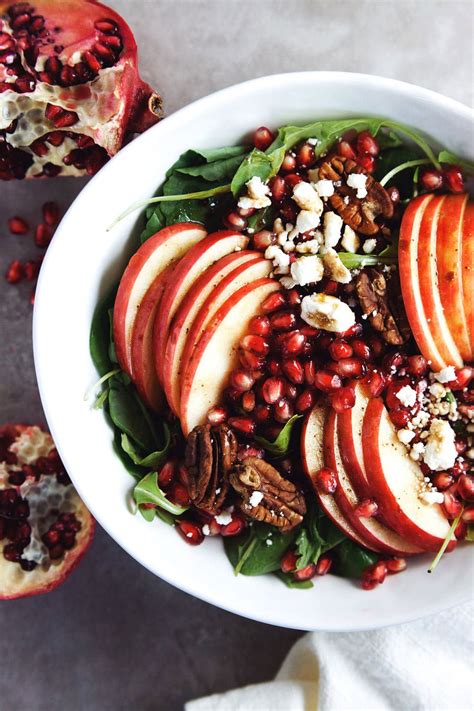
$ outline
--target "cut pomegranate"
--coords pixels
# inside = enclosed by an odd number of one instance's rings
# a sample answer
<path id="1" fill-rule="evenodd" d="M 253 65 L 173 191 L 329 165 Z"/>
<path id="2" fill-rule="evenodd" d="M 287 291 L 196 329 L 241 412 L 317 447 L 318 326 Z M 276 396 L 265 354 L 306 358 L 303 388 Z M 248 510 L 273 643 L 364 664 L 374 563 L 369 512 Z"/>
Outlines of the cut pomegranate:
<path id="1" fill-rule="evenodd" d="M 40 0 L 33 2 L 10 3 L 0 0 L 0 45 L 6 49 L 0 52 L 0 179 L 63 175 L 94 174 L 113 155 L 118 151 L 128 137 L 156 123 L 160 109 L 160 98 L 138 76 L 136 43 L 129 27 L 117 13 L 94 0 Z"/>
<path id="2" fill-rule="evenodd" d="M 61 584 L 77 565 L 92 541 L 95 522 L 80 500 L 64 470 L 50 435 L 38 428 L 21 425 L 5 425 L 0 431 L 0 599 L 11 599 L 49 592 Z"/>

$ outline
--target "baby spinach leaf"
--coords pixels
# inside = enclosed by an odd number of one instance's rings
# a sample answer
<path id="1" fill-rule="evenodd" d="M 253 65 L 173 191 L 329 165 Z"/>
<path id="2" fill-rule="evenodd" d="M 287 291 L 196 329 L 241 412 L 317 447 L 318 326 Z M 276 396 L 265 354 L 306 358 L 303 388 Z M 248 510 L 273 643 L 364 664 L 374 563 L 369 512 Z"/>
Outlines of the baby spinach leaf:
<path id="1" fill-rule="evenodd" d="M 284 157 L 280 160 L 277 152 L 267 154 L 255 148 L 241 163 L 234 176 L 231 183 L 231 191 L 236 198 L 250 179 L 255 176 L 260 177 L 262 181 L 265 181 L 277 172 Z"/>
<path id="2" fill-rule="evenodd" d="M 359 579 L 366 568 L 376 562 L 380 558 L 377 554 L 362 547 L 347 538 L 346 540 L 337 547 L 335 564 L 333 569 L 336 574 L 345 577 L 354 578 Z"/>
<path id="3" fill-rule="evenodd" d="M 208 164 L 241 156 L 249 151 L 249 147 L 240 145 L 236 146 L 206 149 L 190 149 L 183 153 L 173 165 L 168 170 L 166 174 L 168 178 L 173 172 L 183 168 L 201 165 L 205 163 Z"/>
<path id="4" fill-rule="evenodd" d="M 286 586 L 292 589 L 310 589 L 315 586 L 311 580 L 302 581 L 298 581 L 293 578 L 292 574 L 288 573 L 284 573 L 281 571 L 276 571 L 275 574 Z"/>
<path id="5" fill-rule="evenodd" d="M 100 376 L 103 376 L 115 368 L 110 356 L 109 348 L 111 339 L 110 328 L 109 311 L 114 304 L 117 286 L 114 286 L 96 308 L 93 317 L 90 331 L 89 344 L 91 356 L 95 366 Z"/>
<path id="6" fill-rule="evenodd" d="M 324 541 L 319 537 L 315 539 L 310 536 L 307 528 L 303 525 L 295 541 L 296 551 L 298 555 L 297 564 L 296 566 L 298 570 L 302 569 L 311 563 L 316 563 L 321 553 L 321 548 Z"/>
<path id="7" fill-rule="evenodd" d="M 288 453 L 290 449 L 292 436 L 295 425 L 302 417 L 302 415 L 295 415 L 289 419 L 280 432 L 276 439 L 272 442 L 260 436 L 255 436 L 255 440 L 264 447 L 264 449 L 276 457 L 280 457 Z"/>
<path id="8" fill-rule="evenodd" d="M 147 220 L 146 225 L 141 234 L 140 239 L 141 243 L 143 243 L 161 229 L 166 226 L 166 221 L 161 211 L 160 205 L 157 205 Z"/>
<path id="9" fill-rule="evenodd" d="M 144 457 L 140 455 L 130 438 L 123 432 L 121 436 L 121 444 L 122 448 L 130 458 L 134 464 L 149 469 L 157 469 L 166 459 L 171 440 L 170 431 L 166 423 L 163 421 L 163 427 L 165 435 L 165 442 L 162 449 L 153 452 Z"/>
<path id="10" fill-rule="evenodd" d="M 121 432 L 126 434 L 133 440 L 144 450 L 152 453 L 156 447 L 156 439 L 155 434 L 149 420 L 145 413 L 144 408 L 137 395 L 132 385 L 125 385 L 119 378 L 114 377 L 110 384 L 108 403 L 108 412 L 113 423 Z"/>
<path id="11" fill-rule="evenodd" d="M 467 526 L 467 532 L 465 540 L 469 542 L 474 542 L 474 525 L 472 524 Z"/>
<path id="12" fill-rule="evenodd" d="M 249 576 L 261 575 L 279 570 L 281 558 L 285 552 L 295 539 L 298 531 L 294 530 L 282 534 L 275 528 L 266 524 L 256 523 L 247 528 L 240 536 L 225 538 L 224 545 L 226 554 L 233 567 L 236 574 L 240 573 Z M 267 541 L 272 541 L 268 545 Z"/>
<path id="13" fill-rule="evenodd" d="M 279 211 L 272 205 L 271 206 L 258 210 L 247 219 L 247 227 L 252 230 L 254 233 L 264 229 L 268 229 L 272 227 Z"/>
<path id="14" fill-rule="evenodd" d="M 142 478 L 144 474 L 143 468 L 133 464 L 130 458 L 123 449 L 121 445 L 121 437 L 122 433 L 115 426 L 111 423 L 114 430 L 114 434 L 113 445 L 115 453 L 122 463 L 125 468 L 134 478 L 138 480 Z M 110 421 L 110 416 L 107 417 Z"/>
<path id="15" fill-rule="evenodd" d="M 199 177 L 210 182 L 217 182 L 221 184 L 230 181 L 242 162 L 242 155 L 239 155 L 221 160 L 196 166 L 185 167 L 176 169 L 178 173 L 184 174 L 195 177 Z"/>
<path id="16" fill-rule="evenodd" d="M 166 494 L 161 490 L 158 484 L 158 474 L 155 472 L 151 472 L 141 479 L 135 486 L 133 492 L 133 497 L 138 506 L 142 504 L 153 504 L 176 516 L 184 513 L 187 509 L 172 502 L 166 498 Z"/>

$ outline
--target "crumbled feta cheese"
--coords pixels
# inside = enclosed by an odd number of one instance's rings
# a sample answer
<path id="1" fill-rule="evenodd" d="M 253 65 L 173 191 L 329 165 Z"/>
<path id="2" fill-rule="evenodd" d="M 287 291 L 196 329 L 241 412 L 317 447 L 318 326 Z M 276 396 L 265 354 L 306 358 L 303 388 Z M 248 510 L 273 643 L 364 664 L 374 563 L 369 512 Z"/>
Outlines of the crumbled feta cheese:
<path id="1" fill-rule="evenodd" d="M 417 496 L 421 501 L 429 505 L 440 504 L 444 502 L 444 496 L 441 492 L 437 491 L 423 491 Z"/>
<path id="2" fill-rule="evenodd" d="M 314 187 L 320 197 L 323 198 L 332 196 L 334 193 L 334 186 L 331 180 L 322 179 L 317 181 L 314 185 Z"/>
<path id="3" fill-rule="evenodd" d="M 404 407 L 412 407 L 416 403 L 417 395 L 416 391 L 408 385 L 403 386 L 396 394 L 396 396 Z"/>
<path id="4" fill-rule="evenodd" d="M 345 251 L 353 253 L 357 252 L 360 246 L 360 240 L 358 236 L 350 226 L 346 225 L 344 229 L 343 236 L 341 244 Z"/>
<path id="5" fill-rule="evenodd" d="M 360 173 L 351 173 L 347 179 L 347 185 L 357 191 L 356 196 L 360 199 L 367 197 L 367 191 L 366 187 L 367 177 L 365 174 Z"/>
<path id="6" fill-rule="evenodd" d="M 295 241 L 289 240 L 283 245 L 283 249 L 285 253 L 291 253 L 295 251 L 296 247 L 296 246 L 294 242 Z"/>
<path id="7" fill-rule="evenodd" d="M 253 208 L 258 209 L 271 205 L 271 200 L 269 196 L 270 192 L 268 186 L 263 183 L 260 177 L 254 175 L 246 184 L 248 195 L 240 197 L 238 204 L 238 208 L 247 209 Z"/>
<path id="8" fill-rule="evenodd" d="M 415 442 L 412 447 L 412 451 L 415 452 L 420 455 L 424 453 L 425 449 L 425 445 L 421 442 Z"/>
<path id="9" fill-rule="evenodd" d="M 319 168 L 312 168 L 314 169 L 309 169 L 307 172 L 309 180 L 312 184 L 316 183 L 319 179 Z"/>
<path id="10" fill-rule="evenodd" d="M 272 260 L 273 266 L 278 268 L 285 267 L 289 267 L 290 259 L 289 255 L 284 253 L 281 248 L 275 245 L 271 245 L 266 249 L 265 254 L 266 259 Z"/>
<path id="11" fill-rule="evenodd" d="M 296 225 L 295 227 L 298 233 L 305 233 L 316 228 L 320 223 L 320 216 L 318 212 L 303 209 L 299 213 L 296 220 Z"/>
<path id="12" fill-rule="evenodd" d="M 450 469 L 454 464 L 457 456 L 457 451 L 455 445 L 455 433 L 448 421 L 435 418 L 432 420 L 429 432 L 429 436 L 426 442 L 424 457 L 424 461 L 429 468 L 433 471 L 442 471 L 446 469 Z"/>
<path id="13" fill-rule="evenodd" d="M 293 280 L 291 276 L 283 276 L 280 280 L 280 284 L 286 289 L 292 289 L 296 286 L 296 282 Z"/>
<path id="14" fill-rule="evenodd" d="M 338 254 L 334 249 L 327 249 L 322 257 L 325 275 L 332 280 L 341 283 L 346 284 L 350 282 L 352 277 L 350 270 L 345 267 Z"/>
<path id="15" fill-rule="evenodd" d="M 208 524 L 204 524 L 202 528 L 202 531 L 205 536 L 209 536 L 211 532 L 210 533 L 210 528 Z"/>
<path id="16" fill-rule="evenodd" d="M 319 216 L 322 212 L 324 206 L 317 192 L 310 183 L 302 181 L 297 184 L 293 189 L 293 199 L 303 211 L 304 210 L 317 213 Z"/>
<path id="17" fill-rule="evenodd" d="M 273 541 L 272 540 L 267 538 L 265 541 L 265 542 L 267 546 L 271 546 L 273 545 Z"/>
<path id="18" fill-rule="evenodd" d="M 400 429 L 397 434 L 398 439 L 404 444 L 407 445 L 411 442 L 414 437 L 416 436 L 414 432 L 408 429 Z"/>
<path id="19" fill-rule="evenodd" d="M 437 382 L 433 383 L 429 386 L 429 391 L 432 396 L 436 399 L 438 400 L 443 398 L 446 394 L 446 390 L 441 383 Z"/>
<path id="20" fill-rule="evenodd" d="M 466 458 L 473 460 L 474 458 L 474 448 L 469 448 L 465 453 Z"/>
<path id="21" fill-rule="evenodd" d="M 348 305 L 336 297 L 324 294 L 313 294 L 303 298 L 301 306 L 301 317 L 305 322 L 314 327 L 333 332 L 341 332 L 345 331 L 355 324 L 355 315 Z"/>
<path id="22" fill-rule="evenodd" d="M 232 522 L 232 516 L 230 512 L 226 510 L 224 511 L 223 511 L 219 514 L 215 516 L 215 521 L 220 525 L 227 525 Z"/>
<path id="23" fill-rule="evenodd" d="M 264 497 L 263 493 L 259 491 L 254 491 L 250 497 L 249 499 L 249 503 L 252 508 L 256 507 L 260 504 Z"/>
<path id="24" fill-rule="evenodd" d="M 325 246 L 328 248 L 332 248 L 337 245 L 341 237 L 341 232 L 343 224 L 342 218 L 334 212 L 330 211 L 325 213 L 324 218 L 324 232 Z"/>
<path id="25" fill-rule="evenodd" d="M 297 258 L 291 265 L 290 273 L 292 278 L 297 285 L 304 286 L 313 283 L 318 282 L 323 278 L 324 270 L 323 264 L 321 260 L 318 256 L 314 255 L 315 256 L 306 256 Z"/>
<path id="26" fill-rule="evenodd" d="M 285 231 L 280 231 L 277 235 L 277 242 L 280 246 L 284 246 L 284 245 L 288 240 L 288 233 Z"/>
<path id="27" fill-rule="evenodd" d="M 281 218 L 277 217 L 274 221 L 273 226 L 273 230 L 277 235 L 285 231 Z"/>
<path id="28" fill-rule="evenodd" d="M 444 384 L 452 381 L 456 379 L 455 367 L 451 366 L 447 366 L 439 371 L 439 372 L 434 374 L 434 378 L 440 383 Z"/>
<path id="29" fill-rule="evenodd" d="M 315 146 L 319 144 L 320 143 L 319 139 L 315 138 L 308 138 L 306 142 L 310 145 Z"/>
<path id="30" fill-rule="evenodd" d="M 364 253 L 367 254 L 371 254 L 375 249 L 377 245 L 376 239 L 372 238 L 368 239 L 366 239 L 362 247 Z"/>
<path id="31" fill-rule="evenodd" d="M 319 250 L 320 245 L 318 239 L 312 239 L 296 244 L 296 251 L 301 254 L 317 254 Z"/>

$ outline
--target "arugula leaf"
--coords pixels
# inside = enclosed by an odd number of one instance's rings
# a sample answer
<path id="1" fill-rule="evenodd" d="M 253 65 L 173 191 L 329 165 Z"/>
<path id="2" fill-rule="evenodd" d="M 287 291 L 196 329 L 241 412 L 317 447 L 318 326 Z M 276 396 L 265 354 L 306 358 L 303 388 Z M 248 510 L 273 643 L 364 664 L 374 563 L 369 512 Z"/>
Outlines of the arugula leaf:
<path id="1" fill-rule="evenodd" d="M 391 170 L 379 181 L 380 185 L 384 186 L 390 181 L 399 173 L 408 169 L 418 167 L 424 165 L 430 164 L 430 161 L 427 159 L 417 159 L 415 160 L 407 161 L 398 165 Z"/>
<path id="2" fill-rule="evenodd" d="M 133 492 L 133 498 L 139 507 L 141 511 L 153 511 L 153 518 L 155 513 L 153 509 L 141 509 L 140 504 L 153 504 L 176 516 L 178 516 L 185 512 L 187 508 L 175 504 L 166 498 L 165 494 L 160 488 L 158 484 L 158 476 L 157 472 L 151 472 L 141 479 L 135 486 Z"/>
<path id="3" fill-rule="evenodd" d="M 470 174 L 474 174 L 474 163 L 470 161 L 464 160 L 460 158 L 454 154 L 446 150 L 442 150 L 438 155 L 438 159 L 439 163 L 456 165 L 458 166 Z"/>
<path id="4" fill-rule="evenodd" d="M 266 524 L 255 523 L 250 526 L 239 536 L 225 538 L 224 543 L 225 552 L 236 573 L 250 576 L 261 575 L 279 570 L 281 558 L 294 541 L 297 534 L 297 529 L 282 534 L 275 528 Z M 270 546 L 265 542 L 271 541 Z"/>
<path id="5" fill-rule="evenodd" d="M 320 556 L 337 546 L 347 538 L 325 515 L 313 499 L 308 504 L 308 510 L 295 542 L 296 548 L 298 554 L 297 569 L 301 569 L 312 563 L 316 564 Z"/>
<path id="6" fill-rule="evenodd" d="M 432 573 L 434 571 L 445 552 L 448 545 L 450 541 L 453 537 L 454 532 L 456 529 L 461 519 L 464 509 L 463 507 L 458 515 L 453 521 L 439 550 L 437 554 L 428 569 L 428 573 Z"/>
<path id="7" fill-rule="evenodd" d="M 96 308 L 93 317 L 90 331 L 89 342 L 90 354 L 97 371 L 101 377 L 105 375 L 114 369 L 114 364 L 110 356 L 109 346 L 110 342 L 110 327 L 109 312 L 114 303 L 117 290 L 117 286 L 114 286 Z"/>
<path id="8" fill-rule="evenodd" d="M 315 586 L 311 580 L 302 581 L 298 581 L 294 579 L 291 573 L 284 573 L 281 571 L 276 571 L 275 574 L 286 586 L 292 589 L 309 589 Z"/>
<path id="9" fill-rule="evenodd" d="M 258 442 L 270 453 L 276 457 L 280 457 L 288 453 L 291 443 L 291 439 L 294 427 L 297 421 L 304 417 L 301 415 L 295 415 L 289 419 L 280 432 L 276 439 L 272 442 L 260 436 L 255 436 L 254 439 Z"/>
<path id="10" fill-rule="evenodd" d="M 347 538 L 337 547 L 335 563 L 332 570 L 339 576 L 353 578 L 360 578 L 364 570 L 369 566 L 376 562 L 380 558 L 377 554 L 362 547 Z"/>
<path id="11" fill-rule="evenodd" d="M 467 526 L 467 532 L 465 540 L 469 542 L 474 542 L 474 525 L 472 524 Z"/>
<path id="12" fill-rule="evenodd" d="M 339 252 L 338 255 L 346 268 L 351 269 L 383 263 L 384 264 L 396 264 L 398 259 L 397 252 L 397 247 L 395 243 L 392 243 L 378 254 L 364 254 L 345 252 Z"/>
<path id="13" fill-rule="evenodd" d="M 150 469 L 156 469 L 165 461 L 171 443 L 170 431 L 166 423 L 163 421 L 163 427 L 165 435 L 165 441 L 162 449 L 153 452 L 144 457 L 140 455 L 130 439 L 125 433 L 122 433 L 121 438 L 121 444 L 122 448 L 130 458 L 134 464 L 143 467 Z"/>

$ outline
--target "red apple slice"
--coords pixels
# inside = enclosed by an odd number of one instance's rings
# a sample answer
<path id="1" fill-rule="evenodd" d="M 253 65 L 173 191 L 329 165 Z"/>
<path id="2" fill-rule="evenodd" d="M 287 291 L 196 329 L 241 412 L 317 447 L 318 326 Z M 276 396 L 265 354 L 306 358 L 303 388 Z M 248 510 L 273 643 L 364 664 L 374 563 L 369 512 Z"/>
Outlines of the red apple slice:
<path id="1" fill-rule="evenodd" d="M 174 413 L 179 415 L 180 390 L 180 380 L 182 356 L 188 334 L 195 318 L 206 299 L 218 289 L 222 281 L 230 274 L 236 289 L 251 281 L 268 275 L 270 267 L 266 268 L 261 266 L 265 262 L 260 252 L 250 251 L 235 252 L 223 258 L 207 269 L 189 290 L 180 305 L 170 326 L 163 363 L 163 377 L 165 393 L 169 404 Z"/>
<path id="2" fill-rule="evenodd" d="M 190 247 L 206 236 L 206 231 L 202 226 L 195 223 L 179 223 L 170 227 L 164 228 L 146 241 L 131 258 L 122 277 L 117 294 L 114 307 L 114 340 L 117 357 L 121 368 L 131 376 L 132 372 L 131 351 L 131 335 L 136 317 L 141 301 L 156 278 L 171 262 L 182 257 Z"/>
<path id="3" fill-rule="evenodd" d="M 237 291 L 223 304 L 208 324 L 196 347 L 184 373 L 182 384 L 181 407 L 181 424 L 185 437 L 197 426 L 205 422 L 208 411 L 220 401 L 232 370 L 237 364 L 237 350 L 241 339 L 247 333 L 248 323 L 254 315 L 259 313 L 261 304 L 268 295 L 282 287 L 273 279 L 264 278 L 248 284 Z"/>
<path id="4" fill-rule="evenodd" d="M 463 263 L 472 256 L 472 246 L 464 232 L 464 217 L 468 200 L 468 194 L 446 195 L 439 216 L 436 239 L 437 278 L 433 280 L 438 290 L 439 298 L 451 338 L 456 343 L 459 355 L 456 360 L 447 361 L 450 365 L 463 366 L 463 361 L 471 362 L 473 355 L 469 334 L 468 319 L 464 306 L 465 302 L 472 317 L 472 304 L 474 300 L 474 292 L 472 288 L 465 301 L 463 292 L 464 276 L 470 273 L 463 270 Z M 471 272 L 474 266 L 471 260 L 470 265 Z"/>
<path id="5" fill-rule="evenodd" d="M 429 204 L 434 198 L 434 194 L 427 194 L 414 199 L 409 204 L 404 213 L 400 229 L 399 248 L 399 266 L 401 287 L 404 305 L 414 338 L 422 354 L 431 363 L 433 370 L 440 370 L 447 365 L 441 355 L 433 337 L 421 297 L 418 275 L 418 246 L 423 215 Z M 424 263 L 429 259 L 427 254 Z"/>
<path id="6" fill-rule="evenodd" d="M 153 329 L 157 310 L 160 303 L 168 275 L 176 269 L 176 262 L 173 263 L 157 276 L 148 289 L 139 306 L 131 336 L 132 379 L 140 395 L 150 408 L 158 412 L 162 411 L 165 404 L 164 392 L 157 378 L 153 353 Z"/>
<path id="7" fill-rule="evenodd" d="M 380 398 L 373 398 L 368 404 L 363 423 L 362 435 L 364 463 L 368 479 L 373 487 L 379 508 L 386 522 L 400 535 L 426 551 L 438 551 L 449 531 L 450 526 L 439 504 L 424 504 L 418 496 L 419 488 L 423 486 L 423 474 L 418 464 L 410 458 L 407 449 L 398 439 L 395 428 L 391 422 L 383 402 Z"/>
<path id="8" fill-rule="evenodd" d="M 359 383 L 355 388 L 355 404 L 352 408 L 338 414 L 336 423 L 339 448 L 343 465 L 350 478 L 356 494 L 361 500 L 373 497 L 363 462 L 362 435 L 362 423 L 369 400 L 362 387 Z"/>
<path id="9" fill-rule="evenodd" d="M 188 332 L 182 355 L 180 373 L 186 374 L 195 348 L 211 320 L 224 303 L 242 286 L 251 282 L 269 275 L 272 269 L 272 263 L 262 257 L 259 262 L 247 265 L 236 274 L 230 274 L 225 277 L 218 286 L 208 297 L 193 320 Z"/>
<path id="10" fill-rule="evenodd" d="M 462 232 L 462 259 L 461 263 L 462 273 L 463 303 L 469 341 L 472 355 L 471 360 L 474 358 L 474 202 L 469 201 L 466 205 L 463 219 Z"/>
<path id="11" fill-rule="evenodd" d="M 462 295 L 460 288 L 459 251 L 457 234 L 460 230 L 460 221 L 458 217 L 456 221 L 457 227 L 453 228 L 443 220 L 443 214 L 451 212 L 447 195 L 437 195 L 429 203 L 424 212 L 419 231 L 417 263 L 420 295 L 429 330 L 445 364 L 463 366 L 463 360 L 456 343 L 461 338 L 460 334 L 451 328 L 449 322 L 451 318 L 449 311 L 459 299 L 448 297 L 441 287 L 449 279 L 449 290 Z M 459 332 L 464 330 L 462 315 L 457 317 Z"/>
<path id="12" fill-rule="evenodd" d="M 336 415 L 335 411 L 330 411 L 327 418 L 324 431 L 323 445 L 325 466 L 331 469 L 336 475 L 338 482 L 338 486 L 334 494 L 334 498 L 345 518 L 364 541 L 366 546 L 381 553 L 401 556 L 412 555 L 422 552 L 420 548 L 413 545 L 372 516 L 368 518 L 360 517 L 354 512 L 360 501 L 355 492 L 347 472 L 342 462 L 337 435 L 336 422 Z"/>
<path id="13" fill-rule="evenodd" d="M 336 502 L 333 495 L 321 493 L 317 488 L 316 476 L 319 470 L 325 466 L 324 462 L 323 441 L 325 425 L 328 413 L 328 409 L 317 404 L 306 418 L 302 429 L 301 442 L 301 455 L 304 470 L 310 481 L 319 503 L 324 512 L 333 523 L 340 528 L 345 535 L 362 546 L 366 546 L 365 542 L 348 522 Z"/>
<path id="14" fill-rule="evenodd" d="M 159 308 L 156 313 L 156 318 L 154 328 L 154 349 L 155 365 L 159 382 L 164 386 L 164 357 L 170 324 L 181 302 L 195 281 L 213 264 L 222 258 L 236 251 L 240 251 L 247 246 L 248 238 L 239 232 L 224 230 L 207 236 L 196 244 L 183 256 L 172 273 L 166 278 Z"/>

